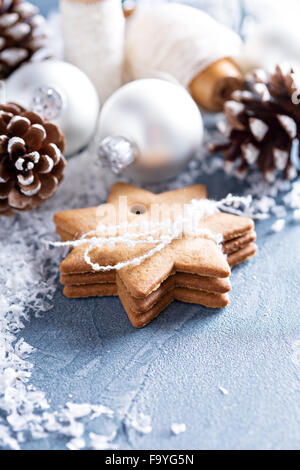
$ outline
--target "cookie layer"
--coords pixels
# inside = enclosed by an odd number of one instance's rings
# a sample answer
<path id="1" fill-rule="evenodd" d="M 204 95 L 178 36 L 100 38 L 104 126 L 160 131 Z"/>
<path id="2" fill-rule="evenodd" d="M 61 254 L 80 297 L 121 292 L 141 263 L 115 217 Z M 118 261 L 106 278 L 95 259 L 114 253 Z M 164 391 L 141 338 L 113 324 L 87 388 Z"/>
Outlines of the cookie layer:
<path id="1" fill-rule="evenodd" d="M 207 291 L 217 293 L 228 293 L 231 289 L 229 278 L 222 279 L 220 278 L 213 278 L 205 277 L 184 273 L 177 272 L 176 275 L 176 285 L 179 287 L 183 287 Z M 66 286 L 84 285 L 97 284 L 107 284 L 116 282 L 115 273 L 99 273 L 91 274 L 85 273 L 87 274 L 62 274 L 60 280 L 61 283 Z"/>
<path id="2" fill-rule="evenodd" d="M 117 275 L 117 284 L 118 294 L 122 301 L 125 300 L 126 304 L 132 313 L 137 314 L 142 314 L 147 312 L 159 302 L 164 297 L 170 293 L 172 296 L 175 286 L 175 277 L 173 276 L 164 282 L 156 291 L 152 293 L 148 296 L 140 299 L 132 297 L 123 283 Z"/>
<path id="3" fill-rule="evenodd" d="M 181 302 L 197 304 L 207 307 L 215 309 L 219 309 L 224 308 L 229 304 L 229 298 L 228 294 L 215 294 L 207 292 L 202 291 L 198 291 L 190 289 L 180 288 L 175 288 L 174 295 L 175 299 L 181 301 Z"/>
<path id="4" fill-rule="evenodd" d="M 95 297 L 118 296 L 118 290 L 116 284 L 96 284 L 92 285 L 86 285 L 66 286 L 63 291 L 65 296 L 71 298 L 84 298 Z"/>
<path id="5" fill-rule="evenodd" d="M 66 286 L 69 285 L 78 285 L 101 284 L 110 284 L 116 282 L 116 276 L 115 271 L 105 273 L 81 273 L 77 274 L 77 273 L 66 274 L 62 273 L 60 277 L 60 283 Z"/>
<path id="6" fill-rule="evenodd" d="M 246 233 L 246 234 L 229 241 L 225 242 L 223 245 L 223 252 L 228 255 L 229 255 L 238 251 L 244 248 L 250 244 L 255 242 L 257 238 L 256 232 L 253 230 L 251 231 Z"/>
<path id="7" fill-rule="evenodd" d="M 217 296 L 211 294 L 184 289 L 175 289 L 175 291 L 166 294 L 149 310 L 145 313 L 137 314 L 133 311 L 126 295 L 121 291 L 119 295 L 125 310 L 132 325 L 137 328 L 141 328 L 145 326 L 160 315 L 161 312 L 165 310 L 167 306 L 175 300 L 178 300 L 187 303 L 199 304 L 200 305 L 215 309 L 224 308 L 228 305 L 229 301 L 228 295 L 221 296 L 221 299 Z"/>
<path id="8" fill-rule="evenodd" d="M 257 254 L 257 245 L 253 243 L 250 243 L 244 248 L 228 256 L 228 261 L 230 265 L 232 268 L 248 260 Z"/>
<path id="9" fill-rule="evenodd" d="M 153 320 L 159 316 L 161 312 L 162 312 L 174 301 L 174 297 L 173 293 L 167 293 L 164 297 L 160 299 L 158 303 L 157 303 L 147 312 L 141 315 L 137 315 L 132 311 L 127 303 L 126 298 L 120 295 L 120 299 L 131 323 L 135 328 L 142 328 L 148 324 Z"/>

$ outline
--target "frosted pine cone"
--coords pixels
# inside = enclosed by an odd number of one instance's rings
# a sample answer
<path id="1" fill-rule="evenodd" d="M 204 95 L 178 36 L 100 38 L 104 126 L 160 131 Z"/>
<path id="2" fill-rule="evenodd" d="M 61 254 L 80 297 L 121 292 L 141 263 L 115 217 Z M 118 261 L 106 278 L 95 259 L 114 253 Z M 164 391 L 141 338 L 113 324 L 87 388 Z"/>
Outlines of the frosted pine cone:
<path id="1" fill-rule="evenodd" d="M 63 179 L 64 170 L 66 163 L 62 155 L 65 145 L 65 139 L 57 126 L 49 122 L 45 122 L 36 114 L 26 110 L 15 104 L 0 105 L 0 215 L 9 216 L 17 212 L 27 211 L 36 208 L 53 195 Z"/>
<path id="2" fill-rule="evenodd" d="M 245 91 L 235 91 L 230 101 L 226 102 L 224 110 L 227 121 L 219 124 L 219 129 L 228 140 L 223 144 L 211 145 L 211 151 L 223 151 L 225 158 L 225 169 L 228 173 L 232 173 L 241 178 L 246 175 L 250 167 L 258 167 L 264 174 L 266 180 L 270 183 L 274 182 L 277 175 L 283 172 L 285 177 L 290 180 L 295 178 L 298 174 L 297 165 L 299 161 L 299 149 L 296 160 L 292 159 L 293 149 L 297 149 L 297 145 L 300 135 L 300 106 L 298 102 L 294 75 L 292 70 L 284 71 L 282 67 L 277 66 L 273 73 L 268 74 L 260 70 L 256 71 L 247 78 Z"/>
<path id="3" fill-rule="evenodd" d="M 23 63 L 31 59 L 40 54 L 40 59 L 47 58 L 47 54 L 43 55 L 41 51 L 45 51 L 45 47 L 48 39 L 43 28 L 44 18 L 38 14 L 38 8 L 29 2 L 21 0 L 0 0 L 0 79 L 6 78 Z"/>

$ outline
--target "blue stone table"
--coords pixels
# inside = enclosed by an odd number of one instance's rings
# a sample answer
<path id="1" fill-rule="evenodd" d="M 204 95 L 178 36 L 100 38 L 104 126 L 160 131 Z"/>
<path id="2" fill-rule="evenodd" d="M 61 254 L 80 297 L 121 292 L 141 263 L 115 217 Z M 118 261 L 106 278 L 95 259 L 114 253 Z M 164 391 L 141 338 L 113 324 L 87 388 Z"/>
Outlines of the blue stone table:
<path id="1" fill-rule="evenodd" d="M 59 2 L 59 0 L 31 0 L 31 2 L 39 7 L 41 14 L 46 15 L 49 13 L 47 12 L 57 9 Z"/>
<path id="2" fill-rule="evenodd" d="M 232 277 L 233 289 L 230 306 L 223 311 L 214 311 L 201 307 L 175 302 L 155 321 L 143 330 L 133 330 L 117 298 L 69 300 L 64 297 L 59 286 L 54 301 L 54 309 L 39 319 L 33 318 L 21 335 L 38 350 L 31 359 L 35 365 L 31 382 L 46 393 L 54 410 L 71 399 L 75 402 L 103 403 L 118 413 L 119 421 L 117 443 L 122 449 L 300 449 L 300 350 L 300 301 L 299 296 L 300 274 L 300 225 L 290 225 L 279 234 L 270 234 L 270 221 L 257 223 L 259 253 L 256 258 L 234 270 Z M 124 423 L 130 415 L 141 412 L 151 417 L 153 431 L 146 435 L 133 432 Z M 205 179 L 211 196 L 217 197 L 233 189 L 230 180 L 224 181 L 224 175 L 221 171 Z M 23 448 L 64 448 L 65 440 L 56 438 L 28 444 Z M 176 436 L 170 432 L 171 423 L 186 423 L 186 432 Z M 57 2 L 41 0 L 43 13 Z M 88 428 L 101 434 L 103 429 Z"/>

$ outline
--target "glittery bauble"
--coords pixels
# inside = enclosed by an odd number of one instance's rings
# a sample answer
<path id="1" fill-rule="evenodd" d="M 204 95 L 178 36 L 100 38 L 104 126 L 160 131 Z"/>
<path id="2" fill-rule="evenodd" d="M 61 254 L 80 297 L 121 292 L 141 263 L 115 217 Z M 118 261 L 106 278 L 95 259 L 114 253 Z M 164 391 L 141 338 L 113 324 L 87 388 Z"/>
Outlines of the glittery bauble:
<path id="1" fill-rule="evenodd" d="M 83 72 L 73 65 L 64 62 L 51 60 L 40 63 L 28 63 L 13 73 L 7 81 L 7 94 L 10 101 L 18 102 L 23 106 L 41 115 L 43 119 L 52 121 L 60 127 L 66 138 L 66 148 L 65 155 L 70 156 L 81 150 L 88 145 L 95 131 L 100 106 L 97 92 L 89 79 Z"/>
<path id="2" fill-rule="evenodd" d="M 101 143 L 98 150 L 100 159 L 116 174 L 123 174 L 137 181 L 146 183 L 162 181 L 173 177 L 179 173 L 195 155 L 201 144 L 203 136 L 203 124 L 201 115 L 199 110 L 187 91 L 179 85 L 158 79 L 146 79 L 132 82 L 117 90 L 106 102 L 101 112 L 99 126 L 99 138 Z"/>

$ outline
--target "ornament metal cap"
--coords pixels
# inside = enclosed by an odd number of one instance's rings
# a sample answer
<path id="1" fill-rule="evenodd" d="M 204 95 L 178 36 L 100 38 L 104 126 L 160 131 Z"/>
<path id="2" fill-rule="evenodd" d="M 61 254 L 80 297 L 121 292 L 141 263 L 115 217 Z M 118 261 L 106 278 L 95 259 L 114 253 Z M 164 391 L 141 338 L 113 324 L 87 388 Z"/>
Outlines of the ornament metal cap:
<path id="1" fill-rule="evenodd" d="M 104 166 L 109 168 L 114 174 L 119 175 L 125 171 L 137 158 L 137 149 L 134 144 L 124 137 L 120 136 L 108 136 L 101 141 L 98 148 L 98 156 L 103 165 Z"/>
<path id="2" fill-rule="evenodd" d="M 31 110 L 42 116 L 42 118 L 46 120 L 51 121 L 58 118 L 62 113 L 65 104 L 65 100 L 63 97 L 63 93 L 55 87 L 52 87 L 48 85 L 40 85 L 35 91 L 31 101 Z"/>

